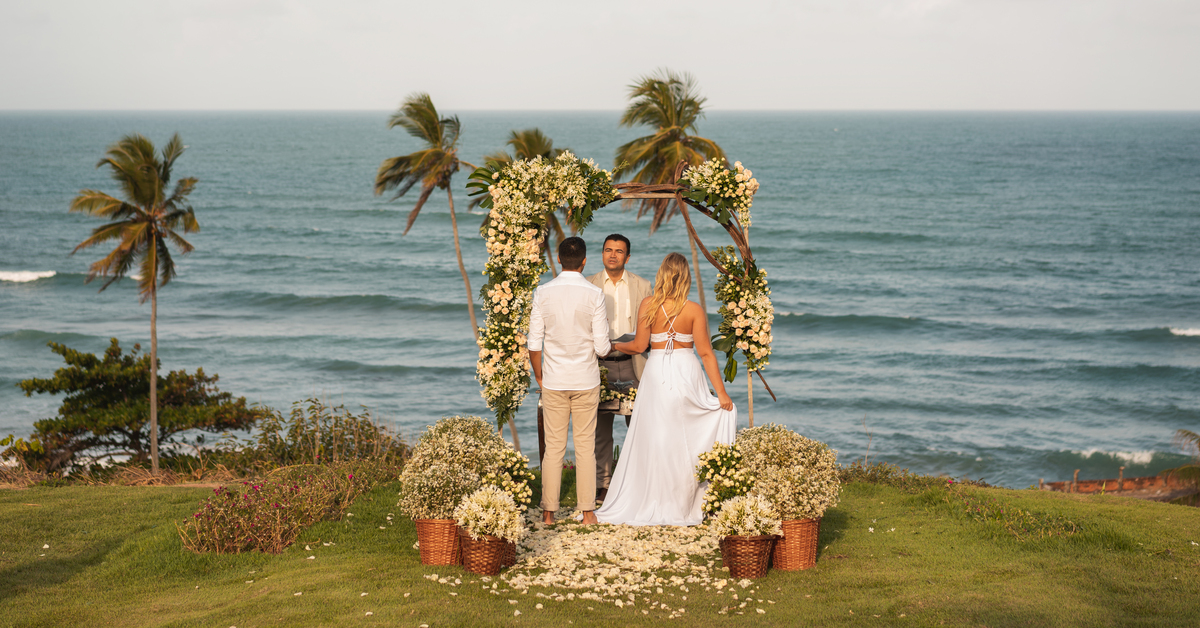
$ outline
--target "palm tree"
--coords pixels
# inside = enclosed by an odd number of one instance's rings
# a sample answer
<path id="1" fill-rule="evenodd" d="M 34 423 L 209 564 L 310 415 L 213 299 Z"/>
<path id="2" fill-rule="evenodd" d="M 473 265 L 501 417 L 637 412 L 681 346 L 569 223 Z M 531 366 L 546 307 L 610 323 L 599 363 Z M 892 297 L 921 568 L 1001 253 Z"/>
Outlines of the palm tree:
<path id="1" fill-rule="evenodd" d="M 614 174 L 617 178 L 632 173 L 631 181 L 649 184 L 673 184 L 674 171 L 681 160 L 691 165 L 698 165 L 710 159 L 725 159 L 725 153 L 714 141 L 694 135 L 697 120 L 703 116 L 703 108 L 706 98 L 701 97 L 693 75 L 660 69 L 656 73 L 642 77 L 630 87 L 629 96 L 631 103 L 621 117 L 620 127 L 647 126 L 655 130 L 653 134 L 635 139 L 616 149 Z M 638 218 L 647 213 L 652 213 L 650 233 L 654 232 L 681 208 L 672 199 L 641 199 Z M 689 238 L 701 307 L 706 307 L 695 243 Z"/>
<path id="2" fill-rule="evenodd" d="M 101 276 L 108 277 L 100 291 L 127 274 L 136 264 L 140 303 L 151 300 L 150 413 L 151 472 L 157 475 L 159 464 L 158 446 L 157 369 L 157 292 L 177 274 L 167 241 L 171 242 L 184 254 L 191 252 L 194 247 L 175 232 L 181 226 L 184 232 L 199 231 L 193 209 L 186 201 L 198 180 L 190 177 L 178 180 L 170 197 L 166 194 L 174 162 L 186 149 L 177 132 L 163 149 L 159 159 L 151 141 L 139 134 L 127 135 L 109 148 L 96 167 L 108 165 L 126 200 L 121 200 L 98 190 L 83 189 L 71 203 L 70 212 L 81 212 L 110 220 L 107 224 L 94 229 L 92 235 L 76 246 L 72 253 L 111 240 L 118 240 L 118 245 L 108 255 L 90 266 L 87 283 Z"/>
<path id="3" fill-rule="evenodd" d="M 511 131 L 507 144 L 513 147 L 515 157 L 504 150 L 484 156 L 485 162 L 500 165 L 507 165 L 516 160 L 532 159 L 539 156 L 552 161 L 570 148 L 554 148 L 553 140 L 537 128 L 518 131 Z M 566 237 L 555 212 L 552 208 L 547 213 L 548 222 L 554 234 L 560 242 Z M 543 244 L 552 274 L 556 277 L 557 273 L 549 240 Z M 489 195 L 484 194 L 473 199 L 469 207 L 473 208 L 479 206 Z"/>
<path id="4" fill-rule="evenodd" d="M 474 170 L 475 166 L 457 157 L 457 145 L 461 124 L 456 116 L 441 118 L 427 93 L 415 93 L 406 98 L 396 113 L 388 121 L 388 128 L 402 127 L 412 136 L 424 142 L 426 147 L 416 152 L 384 160 L 377 173 L 374 190 L 377 196 L 388 190 L 397 189 L 393 200 L 400 198 L 419 182 L 421 186 L 421 193 L 407 219 L 404 235 L 408 233 L 425 203 L 437 187 L 447 191 L 456 257 L 467 295 L 469 316 L 474 337 L 478 341 L 478 328 L 470 283 L 463 261 L 459 239 L 452 192 L 450 188 L 451 178 L 464 164 Z"/>

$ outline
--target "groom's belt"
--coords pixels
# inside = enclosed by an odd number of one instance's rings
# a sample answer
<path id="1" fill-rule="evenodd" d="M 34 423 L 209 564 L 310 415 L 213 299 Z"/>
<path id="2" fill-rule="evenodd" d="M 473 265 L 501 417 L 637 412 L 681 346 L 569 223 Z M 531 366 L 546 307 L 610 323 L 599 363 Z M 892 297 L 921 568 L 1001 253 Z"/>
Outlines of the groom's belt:
<path id="1" fill-rule="evenodd" d="M 613 358 L 602 358 L 601 361 L 608 362 L 618 362 L 630 360 L 634 356 L 623 354 L 621 356 Z"/>

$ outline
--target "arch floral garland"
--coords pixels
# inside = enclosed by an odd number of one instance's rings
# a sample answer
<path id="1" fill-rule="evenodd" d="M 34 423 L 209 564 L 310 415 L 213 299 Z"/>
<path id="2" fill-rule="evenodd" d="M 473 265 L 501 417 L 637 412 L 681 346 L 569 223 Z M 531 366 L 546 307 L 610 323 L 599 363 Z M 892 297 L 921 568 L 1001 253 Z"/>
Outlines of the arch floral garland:
<path id="1" fill-rule="evenodd" d="M 722 319 L 713 347 L 727 354 L 725 378 L 732 382 L 737 372 L 736 352 L 742 352 L 747 369 L 757 373 L 769 363 L 774 315 L 765 271 L 757 268 L 745 233 L 750 224 L 750 206 L 759 184 L 739 161 L 731 171 L 716 159 L 688 169 L 683 162 L 676 169 L 677 184 L 648 185 L 637 183 L 612 184 L 611 173 L 566 151 L 554 160 L 538 157 L 502 165 L 491 163 L 473 171 L 467 184 L 471 195 L 489 194 L 480 206 L 491 210 L 490 219 L 480 228 L 490 256 L 483 272 L 489 279 L 480 291 L 487 319 L 480 333 L 477 379 L 483 387 L 481 393 L 500 427 L 515 417 L 531 383 L 526 345 L 533 292 L 542 274 L 548 270 L 540 249 L 548 236 L 548 214 L 565 206 L 569 226 L 580 233 L 590 224 L 595 210 L 621 198 L 675 198 L 680 205 L 690 235 L 721 275 L 716 287 Z M 736 245 L 709 251 L 700 242 L 686 210 L 689 205 L 724 226 Z"/>
<path id="2" fill-rule="evenodd" d="M 610 172 L 597 168 L 592 160 L 581 160 L 568 151 L 553 160 L 537 157 L 531 160 L 520 160 L 499 168 L 495 163 L 475 169 L 467 184 L 473 195 L 489 193 L 480 207 L 491 208 L 491 218 L 480 228 L 489 254 L 484 273 L 489 279 L 481 289 L 486 317 L 485 325 L 480 334 L 477 379 L 483 387 L 481 393 L 490 408 L 496 412 L 497 425 L 502 426 L 514 417 L 526 395 L 530 382 L 526 341 L 532 305 L 532 294 L 541 275 L 548 270 L 540 250 L 548 234 L 548 213 L 564 206 L 568 209 L 568 223 L 577 231 L 582 231 L 591 221 L 595 210 L 613 201 L 617 197 Z"/>

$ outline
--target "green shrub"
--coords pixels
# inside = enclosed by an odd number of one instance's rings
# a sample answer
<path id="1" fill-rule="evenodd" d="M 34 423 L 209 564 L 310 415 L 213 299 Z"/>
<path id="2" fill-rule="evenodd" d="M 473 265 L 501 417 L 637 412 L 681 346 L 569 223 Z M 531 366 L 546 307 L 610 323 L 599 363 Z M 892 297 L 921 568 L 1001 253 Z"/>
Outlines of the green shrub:
<path id="1" fill-rule="evenodd" d="M 207 499 L 190 519 L 176 525 L 183 545 L 193 552 L 238 553 L 252 551 L 279 553 L 289 546 L 304 529 L 319 521 L 339 519 L 358 495 L 370 490 L 380 481 L 394 476 L 395 469 L 377 461 L 353 461 L 327 465 L 306 465 L 279 469 L 267 478 L 214 489 L 214 496 Z"/>
<path id="2" fill-rule="evenodd" d="M 375 422 L 367 409 L 355 415 L 342 406 L 329 406 L 317 399 L 312 398 L 293 403 L 290 413 L 286 416 L 275 410 L 268 409 L 256 424 L 257 434 L 247 442 L 228 435 L 208 457 L 209 461 L 249 473 L 260 472 L 283 466 L 303 464 L 329 464 L 355 460 L 378 460 L 399 467 L 410 454 L 409 447 L 400 437 L 388 428 Z"/>
<path id="3" fill-rule="evenodd" d="M 77 463 L 77 457 L 93 462 L 107 458 L 127 456 L 136 463 L 148 461 L 150 453 L 149 416 L 150 356 L 139 354 L 140 345 L 125 355 L 114 337 L 103 357 L 77 351 L 59 343 L 49 343 L 52 351 L 63 357 L 66 366 L 57 370 L 51 379 L 24 379 L 18 385 L 28 397 L 34 394 L 66 394 L 55 417 L 35 422 L 29 448 L 23 450 L 9 446 L 0 456 L 17 459 L 28 468 L 43 472 L 57 471 Z M 251 429 L 264 410 L 247 406 L 245 398 L 217 390 L 218 375 L 207 376 L 201 368 L 193 374 L 182 371 L 172 371 L 158 381 L 159 443 L 182 442 L 183 433 L 193 430 L 215 433 Z"/>

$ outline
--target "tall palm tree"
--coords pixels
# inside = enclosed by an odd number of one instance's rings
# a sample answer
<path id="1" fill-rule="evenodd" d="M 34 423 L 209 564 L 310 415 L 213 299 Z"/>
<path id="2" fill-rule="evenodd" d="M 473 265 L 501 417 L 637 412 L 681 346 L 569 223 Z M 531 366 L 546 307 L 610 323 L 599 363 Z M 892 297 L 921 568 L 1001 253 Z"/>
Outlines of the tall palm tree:
<path id="1" fill-rule="evenodd" d="M 503 150 L 484 156 L 485 162 L 506 165 L 516 160 L 531 159 L 540 156 L 551 161 L 571 149 L 554 147 L 552 139 L 537 128 L 518 131 L 514 130 L 510 132 L 510 136 L 506 143 L 513 148 L 515 156 Z M 547 218 L 551 229 L 560 242 L 566 237 L 556 213 L 552 209 L 547 212 Z M 553 276 L 557 276 L 557 271 L 553 259 L 552 248 L 548 240 L 543 245 Z M 485 194 L 477 197 L 470 204 L 471 209 L 476 207 L 489 197 Z"/>
<path id="2" fill-rule="evenodd" d="M 652 74 L 641 77 L 630 87 L 629 98 L 631 102 L 620 119 L 620 127 L 645 126 L 655 130 L 653 134 L 635 139 L 616 149 L 614 175 L 618 178 L 631 174 L 632 181 L 650 184 L 672 184 L 676 165 L 683 160 L 690 165 L 698 165 L 710 159 L 725 159 L 725 153 L 715 141 L 691 134 L 697 131 L 696 123 L 703 115 L 703 108 L 706 98 L 702 97 L 694 77 L 688 73 L 677 73 L 663 68 Z M 682 208 L 672 199 L 641 199 L 638 218 L 647 213 L 652 213 L 651 234 Z M 700 303 L 705 308 L 705 297 L 699 269 L 696 246 L 689 238 Z"/>
<path id="3" fill-rule="evenodd" d="M 184 255 L 195 248 L 175 232 L 177 228 L 189 233 L 200 230 L 193 209 L 186 200 L 199 180 L 190 177 L 178 180 L 169 196 L 167 191 L 174 162 L 186 149 L 176 132 L 158 157 L 152 142 L 139 134 L 128 135 L 107 149 L 106 155 L 95 167 L 109 166 L 126 200 L 121 200 L 98 190 L 83 189 L 71 203 L 70 212 L 81 212 L 110 220 L 107 224 L 94 228 L 92 235 L 76 246 L 72 253 L 111 240 L 117 240 L 118 244 L 108 255 L 90 265 L 87 283 L 101 276 L 108 278 L 101 291 L 125 275 L 136 265 L 140 302 L 151 301 L 150 412 L 151 473 L 157 474 L 159 465 L 158 443 L 157 372 L 157 292 L 177 274 L 168 243 L 173 243 Z"/>
<path id="4" fill-rule="evenodd" d="M 476 340 L 478 340 L 478 328 L 470 283 L 463 261 L 457 226 L 453 195 L 450 186 L 452 176 L 464 165 L 474 169 L 474 165 L 459 159 L 456 152 L 461 124 L 456 116 L 441 118 L 427 93 L 415 93 L 406 98 L 398 110 L 389 119 L 388 128 L 400 126 L 412 136 L 425 143 L 425 148 L 406 155 L 385 159 L 378 170 L 374 188 L 376 196 L 395 188 L 394 201 L 405 194 L 419 182 L 422 191 L 408 217 L 403 235 L 407 234 L 430 195 L 438 188 L 447 190 L 454 243 L 458 265 L 466 290 L 471 327 Z"/>

